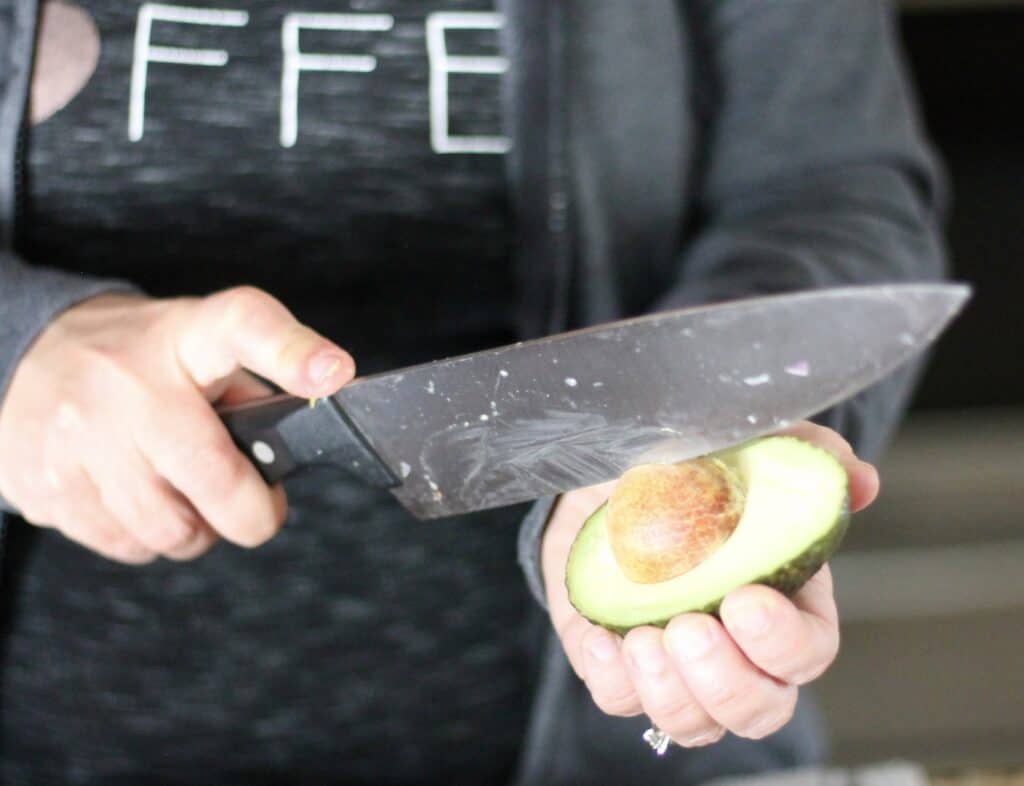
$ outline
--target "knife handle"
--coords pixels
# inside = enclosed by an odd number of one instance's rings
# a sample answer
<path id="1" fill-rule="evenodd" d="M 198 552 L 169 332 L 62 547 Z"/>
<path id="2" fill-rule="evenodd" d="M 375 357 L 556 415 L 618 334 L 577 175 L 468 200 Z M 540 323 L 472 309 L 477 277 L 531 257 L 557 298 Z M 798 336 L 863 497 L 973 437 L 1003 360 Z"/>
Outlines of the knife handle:
<path id="1" fill-rule="evenodd" d="M 314 402 L 284 394 L 219 409 L 218 414 L 238 447 L 253 463 L 267 484 L 273 484 L 306 467 L 327 464 L 343 469 L 372 487 L 390 488 L 400 485 L 398 478 L 374 450 L 339 403 L 332 398 L 318 399 Z"/>

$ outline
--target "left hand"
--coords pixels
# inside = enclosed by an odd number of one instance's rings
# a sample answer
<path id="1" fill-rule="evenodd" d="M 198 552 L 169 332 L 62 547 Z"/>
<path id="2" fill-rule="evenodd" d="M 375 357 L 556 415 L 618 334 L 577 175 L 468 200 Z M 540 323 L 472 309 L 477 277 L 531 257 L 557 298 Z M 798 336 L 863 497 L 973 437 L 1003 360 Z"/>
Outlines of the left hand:
<path id="1" fill-rule="evenodd" d="M 790 720 L 796 706 L 798 687 L 819 677 L 837 656 L 839 642 L 838 618 L 829 566 L 825 566 L 791 599 L 765 586 L 746 586 L 731 592 L 721 604 L 720 621 L 711 615 L 694 613 L 677 616 L 663 629 L 651 626 L 633 629 L 623 638 L 588 622 L 571 607 L 565 585 L 565 568 L 571 543 L 585 520 L 608 496 L 614 483 L 605 483 L 564 494 L 554 509 L 543 541 L 543 569 L 551 618 L 573 668 L 588 687 L 596 705 L 609 715 L 630 716 L 644 713 L 679 745 L 694 747 L 716 742 L 728 731 L 754 740 L 776 732 Z M 832 452 L 848 471 L 851 512 L 864 508 L 876 498 L 880 484 L 873 466 L 858 460 L 849 444 L 835 431 L 803 421 L 784 431 Z"/>

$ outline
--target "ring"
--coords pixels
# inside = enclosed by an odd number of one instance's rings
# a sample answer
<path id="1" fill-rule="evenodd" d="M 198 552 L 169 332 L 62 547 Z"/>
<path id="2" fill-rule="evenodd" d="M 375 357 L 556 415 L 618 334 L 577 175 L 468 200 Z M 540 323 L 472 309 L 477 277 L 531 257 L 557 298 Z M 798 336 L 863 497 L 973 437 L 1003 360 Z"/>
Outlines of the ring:
<path id="1" fill-rule="evenodd" d="M 656 727 L 658 726 L 653 726 L 643 733 L 643 739 L 658 756 L 663 756 L 666 752 L 671 742 L 670 736 Z"/>

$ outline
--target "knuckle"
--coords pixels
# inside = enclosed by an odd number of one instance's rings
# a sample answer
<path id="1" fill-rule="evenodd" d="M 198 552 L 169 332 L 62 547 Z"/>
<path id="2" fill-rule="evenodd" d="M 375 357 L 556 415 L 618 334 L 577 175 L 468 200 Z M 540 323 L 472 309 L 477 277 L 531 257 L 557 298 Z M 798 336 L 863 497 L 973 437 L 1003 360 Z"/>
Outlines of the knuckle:
<path id="1" fill-rule="evenodd" d="M 713 708 L 719 713 L 729 715 L 741 715 L 745 713 L 747 703 L 750 699 L 751 692 L 746 690 L 746 686 L 741 686 L 729 680 L 722 680 L 710 690 L 705 701 L 705 705 Z"/>
<path id="2" fill-rule="evenodd" d="M 561 623 L 556 626 L 556 631 L 559 638 L 567 648 L 575 645 L 579 642 L 587 635 L 591 627 L 589 623 L 580 615 L 574 613 L 567 616 Z"/>
<path id="3" fill-rule="evenodd" d="M 236 326 L 246 324 L 253 320 L 260 320 L 276 302 L 269 294 L 253 286 L 243 285 L 226 290 L 212 297 L 212 301 L 222 312 L 227 323 Z"/>
<path id="4" fill-rule="evenodd" d="M 186 561 L 198 558 L 210 550 L 216 542 L 216 537 L 203 529 L 192 541 L 181 547 L 166 552 L 164 556 L 173 561 Z"/>
<path id="5" fill-rule="evenodd" d="M 595 703 L 601 711 L 608 715 L 622 717 L 628 717 L 638 713 L 638 699 L 635 692 L 631 688 L 624 690 L 620 690 L 609 693 L 597 690 L 591 691 Z"/>
<path id="6" fill-rule="evenodd" d="M 192 472 L 198 485 L 217 494 L 227 493 L 238 486 L 244 478 L 246 469 L 246 461 L 233 444 L 225 439 L 205 440 L 188 451 L 179 459 L 184 463 L 184 468 Z"/>
<path id="7" fill-rule="evenodd" d="M 68 484 L 68 480 L 60 470 L 53 466 L 48 466 L 43 468 L 41 475 L 41 479 L 36 485 L 46 493 L 59 493 L 65 490 Z"/>
<path id="8" fill-rule="evenodd" d="M 153 551 L 143 546 L 121 530 L 101 522 L 93 522 L 79 523 L 73 527 L 64 526 L 60 529 L 65 535 L 107 558 L 125 564 L 142 564 L 152 561 L 157 556 Z"/>
<path id="9" fill-rule="evenodd" d="M 174 552 L 185 548 L 196 538 L 196 531 L 192 526 L 184 522 L 172 521 L 153 529 L 148 535 L 146 542 L 152 548 L 161 553 Z"/>
<path id="10" fill-rule="evenodd" d="M 71 397 L 63 396 L 56 401 L 53 412 L 53 426 L 58 433 L 64 436 L 80 432 L 87 420 L 87 416 L 82 405 Z"/>
<path id="11" fill-rule="evenodd" d="M 670 696 L 661 696 L 649 702 L 647 708 L 650 715 L 666 719 L 677 719 L 692 718 L 698 708 L 694 701 L 689 696 L 668 695 Z"/>
<path id="12" fill-rule="evenodd" d="M 78 350 L 77 357 L 72 365 L 77 372 L 68 380 L 73 380 L 75 387 L 62 393 L 58 401 L 58 413 L 62 404 L 67 403 L 80 410 L 82 424 L 88 420 L 90 413 L 85 411 L 87 403 L 102 405 L 111 401 L 111 394 L 122 395 L 128 391 L 133 391 L 141 385 L 136 368 L 136 361 L 132 356 L 134 344 L 130 341 L 120 345 L 90 346 Z"/>
<path id="13" fill-rule="evenodd" d="M 127 552 L 130 542 L 121 534 L 106 528 L 94 525 L 86 525 L 82 527 L 72 527 L 65 525 L 61 528 L 66 534 L 72 531 L 82 530 L 82 539 L 85 545 L 104 554 L 119 555 L 123 552 Z"/>

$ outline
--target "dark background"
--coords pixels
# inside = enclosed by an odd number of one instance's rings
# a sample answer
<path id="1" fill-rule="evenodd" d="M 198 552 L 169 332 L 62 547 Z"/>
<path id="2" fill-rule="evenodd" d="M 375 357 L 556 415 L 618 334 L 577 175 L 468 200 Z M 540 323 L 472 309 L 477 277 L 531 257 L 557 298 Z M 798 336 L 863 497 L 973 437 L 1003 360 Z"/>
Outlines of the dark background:
<path id="1" fill-rule="evenodd" d="M 928 128 L 946 163 L 955 196 L 948 226 L 954 276 L 976 286 L 971 306 L 939 344 L 914 404 L 921 409 L 1024 404 L 1024 312 L 1021 307 L 1024 253 L 1024 7 L 981 10 L 923 10 L 904 13 L 902 29 L 907 56 L 917 84 Z"/>
<path id="2" fill-rule="evenodd" d="M 1020 773 L 1012 783 L 1024 783 L 1024 501 L 1024 274 L 1024 61 L 1024 3 L 992 0 L 902 0 L 901 31 L 928 130 L 945 163 L 954 195 L 947 227 L 953 278 L 973 284 L 974 299 L 936 346 L 909 414 L 879 465 L 883 491 L 873 506 L 855 515 L 843 548 L 832 563 L 843 627 L 843 645 L 837 662 L 816 686 L 832 734 L 835 763 L 859 766 L 894 759 L 910 760 L 952 778 L 932 783 L 1000 786 L 1010 780 L 963 780 L 963 773 L 1007 769 Z"/>

